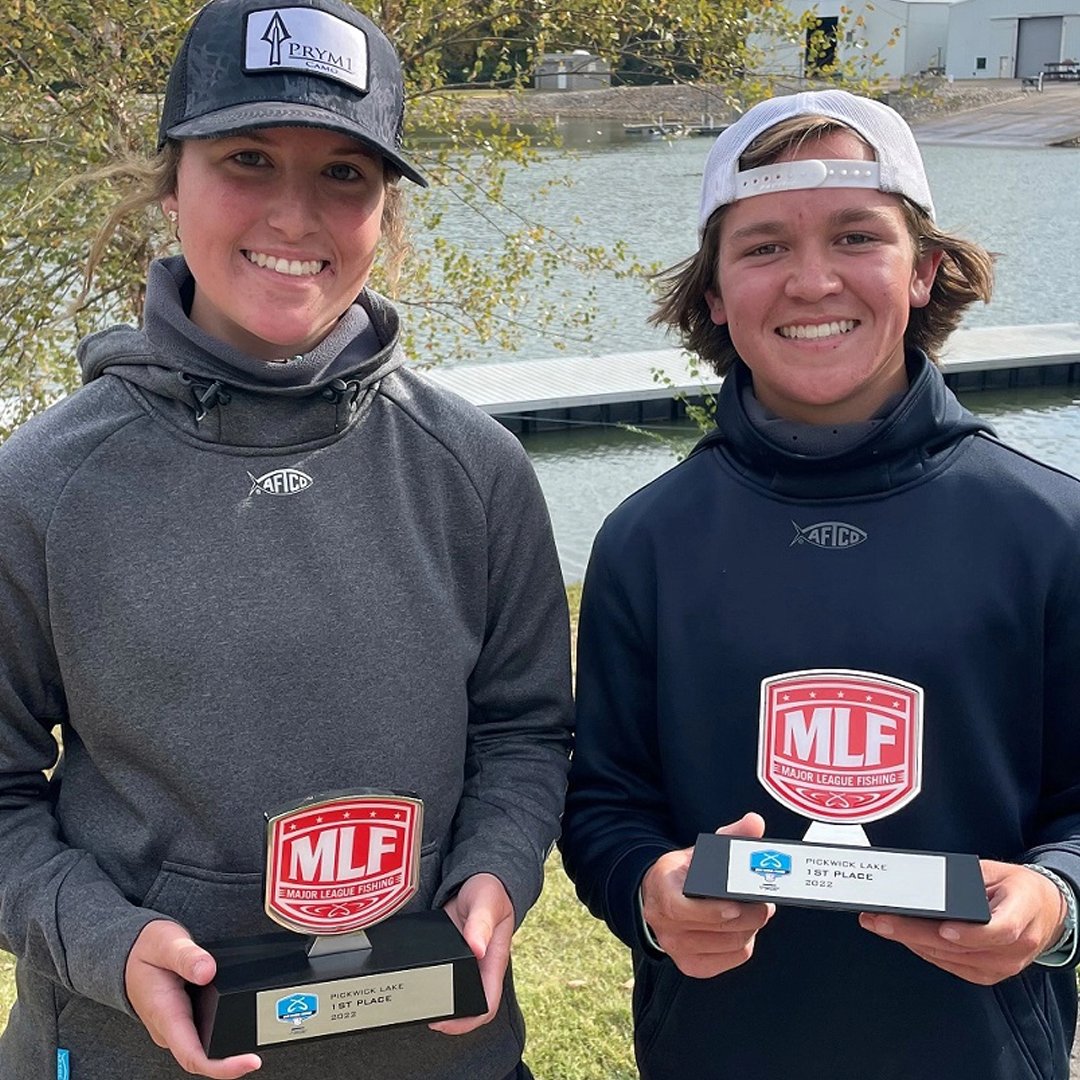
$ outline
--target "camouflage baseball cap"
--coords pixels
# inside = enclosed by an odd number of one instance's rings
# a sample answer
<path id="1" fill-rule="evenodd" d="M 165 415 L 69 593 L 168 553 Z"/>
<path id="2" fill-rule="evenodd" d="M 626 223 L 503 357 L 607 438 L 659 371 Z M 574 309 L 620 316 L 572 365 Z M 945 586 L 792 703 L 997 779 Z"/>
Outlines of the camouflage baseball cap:
<path id="1" fill-rule="evenodd" d="M 159 150 L 168 139 L 208 138 L 263 127 L 296 126 L 324 128 L 351 136 L 386 159 L 412 181 L 426 187 L 426 180 L 401 152 L 405 92 L 399 60 L 391 42 L 372 21 L 341 0 L 294 0 L 276 7 L 265 0 L 211 0 L 197 14 L 185 38 L 169 76 L 158 136 Z"/>

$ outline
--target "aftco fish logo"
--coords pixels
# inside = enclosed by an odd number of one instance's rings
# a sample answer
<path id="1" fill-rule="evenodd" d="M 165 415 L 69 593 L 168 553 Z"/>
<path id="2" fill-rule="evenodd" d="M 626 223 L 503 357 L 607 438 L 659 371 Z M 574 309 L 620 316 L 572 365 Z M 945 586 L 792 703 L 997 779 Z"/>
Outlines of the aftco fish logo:
<path id="1" fill-rule="evenodd" d="M 856 546 L 867 539 L 867 533 L 858 527 L 836 521 L 821 522 L 807 527 L 801 527 L 792 520 L 796 534 L 789 547 L 807 543 L 822 549 L 844 549 Z"/>
<path id="2" fill-rule="evenodd" d="M 252 485 L 248 496 L 259 494 L 278 496 L 295 495 L 309 488 L 314 482 L 310 476 L 296 468 L 281 468 L 267 473 L 260 477 L 256 477 L 250 472 L 246 473 Z"/>

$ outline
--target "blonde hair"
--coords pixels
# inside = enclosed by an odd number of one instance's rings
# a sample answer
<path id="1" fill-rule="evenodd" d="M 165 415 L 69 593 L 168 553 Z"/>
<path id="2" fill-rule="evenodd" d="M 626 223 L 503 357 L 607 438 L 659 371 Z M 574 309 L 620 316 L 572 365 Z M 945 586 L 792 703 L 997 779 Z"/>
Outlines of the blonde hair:
<path id="1" fill-rule="evenodd" d="M 903 196 L 899 196 L 905 222 L 918 258 L 938 250 L 943 256 L 926 306 L 911 309 L 904 337 L 905 346 L 923 349 L 936 364 L 942 346 L 961 320 L 964 311 L 974 300 L 990 301 L 993 285 L 993 255 L 980 245 L 940 231 L 925 211 Z M 648 320 L 653 325 L 670 327 L 677 331 L 682 346 L 710 364 L 720 376 L 727 372 L 738 357 L 727 326 L 713 323 L 705 292 L 718 290 L 717 276 L 721 225 L 727 206 L 721 206 L 711 215 L 695 254 L 655 275 L 659 288 L 656 308 Z M 801 116 L 782 121 L 762 134 L 747 147 L 738 164 L 741 170 L 770 164 L 787 152 L 835 131 L 856 132 L 834 119 L 817 116 Z"/>
<path id="2" fill-rule="evenodd" d="M 85 304 L 94 277 L 113 238 L 129 217 L 157 208 L 165 197 L 175 194 L 183 142 L 170 139 L 152 159 L 128 158 L 87 175 L 85 182 L 109 181 L 126 187 L 128 191 L 116 204 L 96 235 L 88 254 L 82 291 L 75 304 L 76 309 Z M 390 296 L 395 295 L 404 261 L 410 250 L 407 225 L 406 196 L 400 185 L 401 173 L 387 161 L 384 165 L 385 195 L 381 226 L 381 268 L 384 287 Z"/>

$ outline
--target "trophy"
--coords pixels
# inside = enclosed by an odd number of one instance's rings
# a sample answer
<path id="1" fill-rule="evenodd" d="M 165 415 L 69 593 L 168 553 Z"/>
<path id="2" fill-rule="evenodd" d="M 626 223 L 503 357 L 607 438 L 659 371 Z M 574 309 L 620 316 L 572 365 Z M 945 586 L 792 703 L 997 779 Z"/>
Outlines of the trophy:
<path id="1" fill-rule="evenodd" d="M 287 930 L 247 939 L 207 944 L 217 963 L 217 976 L 209 986 L 192 988 L 195 1023 L 207 1054 L 216 1058 L 304 1040 L 355 1033 L 364 1029 L 479 1015 L 488 1010 L 475 956 L 449 917 L 441 910 L 395 915 L 418 890 L 423 804 L 417 797 L 365 791 L 308 799 L 267 816 L 265 913 Z"/>
<path id="2" fill-rule="evenodd" d="M 890 913 L 986 924 L 991 916 L 976 855 L 872 848 L 862 826 L 895 813 L 918 796 L 921 787 L 923 688 L 895 678 L 868 672 L 838 669 L 788 672 L 761 681 L 757 776 L 763 787 L 781 804 L 812 821 L 802 842 L 699 834 L 683 891 L 686 896 L 758 901 L 842 910 Z"/>

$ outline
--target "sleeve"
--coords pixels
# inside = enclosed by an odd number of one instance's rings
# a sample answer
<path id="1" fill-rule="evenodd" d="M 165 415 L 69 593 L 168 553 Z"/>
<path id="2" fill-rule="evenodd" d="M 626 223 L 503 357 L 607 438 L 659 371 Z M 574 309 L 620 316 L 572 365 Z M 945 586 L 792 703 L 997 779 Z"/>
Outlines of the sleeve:
<path id="1" fill-rule="evenodd" d="M 661 855 L 680 846 L 673 840 L 662 768 L 656 717 L 656 619 L 650 572 L 639 564 L 645 544 L 614 535 L 610 520 L 597 538 L 585 579 L 578 639 L 577 730 L 561 844 L 564 864 L 582 900 L 627 946 L 651 952 L 637 900 L 644 873 Z"/>
<path id="2" fill-rule="evenodd" d="M 1044 628 L 1043 704 L 1043 771 L 1038 818 L 1030 832 L 1029 848 L 1015 861 L 1036 864 L 1057 873 L 1071 888 L 1075 896 L 1080 894 L 1080 661 L 1080 551 L 1076 551 L 1080 528 L 1068 529 L 1070 538 L 1066 555 L 1060 560 L 1066 569 L 1050 589 Z"/>
<path id="3" fill-rule="evenodd" d="M 57 764 L 58 748 L 51 729 L 65 720 L 66 704 L 58 660 L 52 645 L 46 560 L 48 514 L 20 498 L 16 488 L 29 485 L 12 483 L 11 454 L 6 454 L 0 474 L 0 677 L 0 946 L 66 990 L 131 1013 L 123 985 L 127 954 L 143 926 L 159 916 L 134 906 L 123 896 L 89 853 L 67 846 L 53 809 L 63 763 L 49 781 L 44 772 Z M 36 475 L 23 454 L 22 478 Z"/>
<path id="4" fill-rule="evenodd" d="M 442 905 L 470 876 L 484 871 L 496 875 L 507 889 L 518 925 L 541 892 L 545 860 L 558 834 L 565 792 L 572 719 L 567 601 L 546 506 L 533 470 L 517 441 L 508 435 L 486 502 L 488 538 L 487 609 L 484 641 L 468 685 L 469 713 L 464 785 L 454 824 L 453 839 L 434 904 Z"/>

